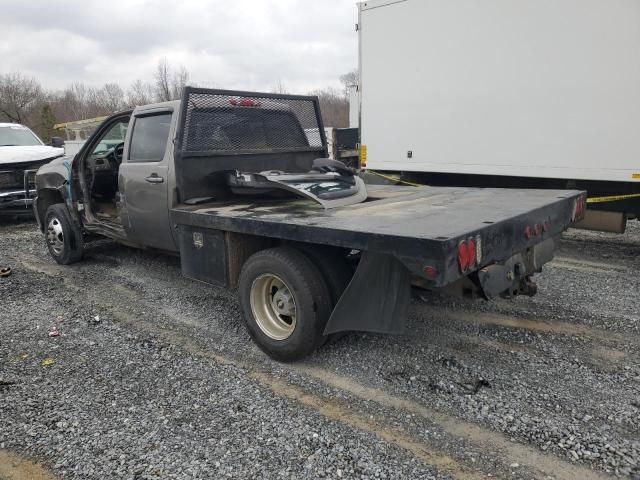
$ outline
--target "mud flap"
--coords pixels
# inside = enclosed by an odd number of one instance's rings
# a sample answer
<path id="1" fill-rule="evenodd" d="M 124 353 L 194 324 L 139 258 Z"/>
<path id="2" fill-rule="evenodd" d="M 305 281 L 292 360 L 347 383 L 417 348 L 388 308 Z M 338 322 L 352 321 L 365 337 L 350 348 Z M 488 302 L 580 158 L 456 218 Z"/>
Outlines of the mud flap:
<path id="1" fill-rule="evenodd" d="M 393 256 L 364 252 L 353 278 L 337 304 L 328 322 L 324 332 L 325 335 L 345 331 L 363 331 L 390 334 L 400 334 L 404 332 L 410 296 L 410 274 L 406 267 Z"/>

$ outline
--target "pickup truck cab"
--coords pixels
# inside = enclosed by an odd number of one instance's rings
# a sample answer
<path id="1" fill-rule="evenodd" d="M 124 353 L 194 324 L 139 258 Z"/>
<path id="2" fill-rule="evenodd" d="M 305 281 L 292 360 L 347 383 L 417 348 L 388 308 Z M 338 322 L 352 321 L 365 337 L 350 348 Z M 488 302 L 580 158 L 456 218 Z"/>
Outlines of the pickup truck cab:
<path id="1" fill-rule="evenodd" d="M 132 247 L 151 248 L 180 255 L 183 273 L 194 280 L 237 288 L 247 328 L 258 345 L 270 356 L 285 361 L 298 359 L 312 352 L 332 333 L 349 330 L 400 333 L 404 327 L 411 286 L 488 299 L 500 295 L 535 294 L 536 288 L 530 277 L 552 259 L 557 236 L 585 214 L 585 192 L 382 186 L 365 185 L 356 173 L 326 158 L 327 147 L 317 98 L 190 88 L 185 88 L 182 100 L 145 106 L 111 116 L 97 130 L 74 158 L 66 157 L 51 162 L 37 171 L 34 210 L 52 257 L 61 265 L 80 261 L 86 241 L 94 236 L 107 237 Z"/>

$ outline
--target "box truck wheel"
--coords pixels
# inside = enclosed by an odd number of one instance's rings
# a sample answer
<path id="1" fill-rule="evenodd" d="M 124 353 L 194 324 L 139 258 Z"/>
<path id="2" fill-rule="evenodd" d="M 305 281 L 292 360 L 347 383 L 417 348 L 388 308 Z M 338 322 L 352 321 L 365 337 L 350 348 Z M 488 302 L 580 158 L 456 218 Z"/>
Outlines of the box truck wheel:
<path id="1" fill-rule="evenodd" d="M 45 214 L 44 230 L 45 238 L 49 252 L 56 262 L 60 264 L 67 265 L 78 262 L 82 257 L 83 251 L 83 238 L 81 230 L 74 224 L 70 217 L 67 207 L 63 204 L 55 204 L 49 206 Z"/>
<path id="2" fill-rule="evenodd" d="M 285 361 L 297 360 L 311 353 L 324 342 L 323 332 L 332 310 L 331 296 L 327 285 L 320 272 L 309 258 L 303 253 L 293 248 L 281 247 L 262 251 L 255 254 L 246 261 L 242 269 L 238 284 L 240 300 L 244 317 L 249 333 L 263 351 L 276 360 Z"/>

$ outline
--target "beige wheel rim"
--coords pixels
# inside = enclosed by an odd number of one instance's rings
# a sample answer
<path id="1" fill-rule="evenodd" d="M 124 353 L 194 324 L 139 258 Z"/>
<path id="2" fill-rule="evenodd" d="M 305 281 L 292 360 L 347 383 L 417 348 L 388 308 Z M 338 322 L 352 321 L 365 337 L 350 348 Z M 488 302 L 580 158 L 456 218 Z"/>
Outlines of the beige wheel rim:
<path id="1" fill-rule="evenodd" d="M 289 338 L 294 332 L 296 325 L 296 308 L 295 299 L 289 286 L 277 276 L 272 274 L 263 274 L 255 279 L 251 288 L 250 301 L 252 312 L 258 326 L 265 335 L 272 339 L 280 341 Z"/>

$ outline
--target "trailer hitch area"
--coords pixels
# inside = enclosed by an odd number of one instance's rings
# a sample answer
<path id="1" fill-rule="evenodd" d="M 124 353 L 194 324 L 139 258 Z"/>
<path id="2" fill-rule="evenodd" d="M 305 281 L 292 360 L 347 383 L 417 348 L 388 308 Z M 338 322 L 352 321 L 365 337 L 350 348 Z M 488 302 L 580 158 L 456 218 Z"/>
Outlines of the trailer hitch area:
<path id="1" fill-rule="evenodd" d="M 520 290 L 521 285 L 526 279 L 524 264 L 522 262 L 520 258 L 513 257 L 503 264 L 494 264 L 483 268 L 477 272 L 477 276 L 482 292 L 487 300 L 498 296 L 509 297 L 517 295 Z"/>
<path id="2" fill-rule="evenodd" d="M 542 266 L 553 259 L 556 243 L 554 239 L 548 239 L 521 253 L 515 255 L 503 262 L 487 266 L 477 272 L 477 281 L 485 298 L 490 299 L 500 296 L 510 298 L 519 295 L 534 296 L 537 292 L 537 285 L 530 279 L 534 273 L 542 271 Z"/>
<path id="3" fill-rule="evenodd" d="M 523 295 L 531 297 L 535 296 L 537 293 L 537 285 L 531 278 L 531 276 L 527 276 L 519 283 L 517 295 Z M 507 298 L 511 298 L 508 295 Z"/>

